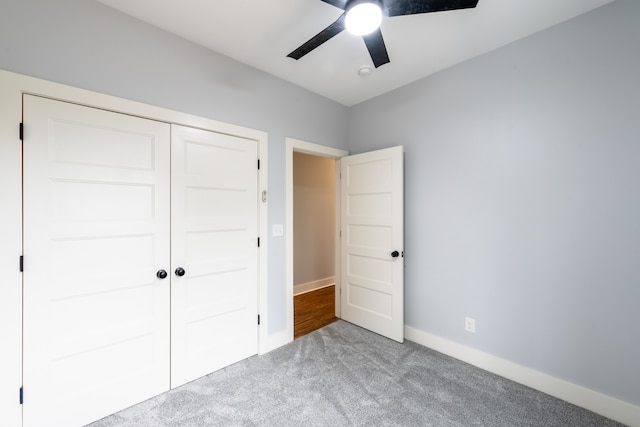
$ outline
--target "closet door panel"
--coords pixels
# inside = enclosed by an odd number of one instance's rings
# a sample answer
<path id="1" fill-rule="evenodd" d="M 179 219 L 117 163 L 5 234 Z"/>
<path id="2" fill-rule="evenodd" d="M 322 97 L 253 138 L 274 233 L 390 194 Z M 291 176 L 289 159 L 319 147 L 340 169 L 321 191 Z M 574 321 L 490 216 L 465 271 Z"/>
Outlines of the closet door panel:
<path id="1" fill-rule="evenodd" d="M 195 129 L 172 125 L 172 275 L 172 362 L 171 385 L 175 387 L 257 353 L 257 324 L 258 206 L 257 145 L 256 141 Z M 185 271 L 181 277 L 175 273 L 179 267 Z"/>
<path id="2" fill-rule="evenodd" d="M 168 124 L 33 96 L 24 95 L 24 256 L 24 426 L 83 425 L 153 396 L 169 389 L 169 308 L 169 280 L 158 279 L 156 270 L 169 268 L 170 128 Z"/>

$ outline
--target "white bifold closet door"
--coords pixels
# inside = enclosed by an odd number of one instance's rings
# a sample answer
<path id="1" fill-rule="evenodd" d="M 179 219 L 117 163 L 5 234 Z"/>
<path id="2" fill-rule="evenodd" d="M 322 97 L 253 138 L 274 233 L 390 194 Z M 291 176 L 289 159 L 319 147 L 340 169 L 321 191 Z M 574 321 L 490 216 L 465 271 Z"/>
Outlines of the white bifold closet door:
<path id="1" fill-rule="evenodd" d="M 257 353 L 258 202 L 257 147 L 256 141 L 174 125 L 172 129 L 172 270 L 171 386 L 175 387 Z"/>
<path id="2" fill-rule="evenodd" d="M 257 142 L 38 97 L 24 95 L 24 288 L 23 411 L 24 426 L 82 426 L 257 352 Z"/>
<path id="3" fill-rule="evenodd" d="M 170 197 L 170 125 L 106 111 L 24 95 L 24 265 L 23 426 L 66 426 L 83 425 L 169 389 L 170 281 L 157 278 L 156 271 L 169 263 Z"/>

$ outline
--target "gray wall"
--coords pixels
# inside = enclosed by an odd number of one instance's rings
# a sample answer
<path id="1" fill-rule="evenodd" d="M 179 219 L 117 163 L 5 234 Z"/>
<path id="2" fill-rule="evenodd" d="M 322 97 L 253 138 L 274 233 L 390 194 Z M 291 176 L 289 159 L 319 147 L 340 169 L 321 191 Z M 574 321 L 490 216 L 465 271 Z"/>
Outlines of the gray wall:
<path id="1" fill-rule="evenodd" d="M 3 0 L 0 6 L 0 69 L 11 71 L 99 92 L 265 131 L 269 134 L 269 231 L 273 223 L 285 223 L 285 136 L 345 149 L 347 134 L 347 108 L 341 105 L 167 33 L 92 1 L 80 0 Z M 283 238 L 269 238 L 269 333 L 285 330 L 285 243 Z"/>
<path id="2" fill-rule="evenodd" d="M 636 404 L 640 405 L 640 342 L 637 326 L 640 278 L 640 1 L 620 0 L 592 12 L 349 109 L 349 150 L 354 153 L 395 145 L 405 145 L 406 237 L 405 324 Z M 463 325 L 464 316 L 476 318 L 476 334 L 465 333 Z"/>

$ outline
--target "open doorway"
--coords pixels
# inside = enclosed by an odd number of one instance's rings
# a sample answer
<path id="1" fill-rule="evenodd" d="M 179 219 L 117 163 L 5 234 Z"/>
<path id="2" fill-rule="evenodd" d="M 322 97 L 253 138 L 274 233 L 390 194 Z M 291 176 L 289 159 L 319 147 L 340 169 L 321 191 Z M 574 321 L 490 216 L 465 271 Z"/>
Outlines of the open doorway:
<path id="1" fill-rule="evenodd" d="M 294 290 L 294 339 L 327 325 L 336 320 L 335 311 L 335 284 L 336 270 L 335 266 L 336 224 L 336 159 L 299 152 L 293 152 L 293 282 Z"/>
<path id="2" fill-rule="evenodd" d="M 339 199 L 338 190 L 339 158 L 348 155 L 347 151 L 287 138 L 286 143 L 286 180 L 287 228 L 286 232 L 287 258 L 287 323 L 291 339 L 310 332 L 331 322 L 340 316 L 339 294 L 340 290 L 339 274 L 340 268 L 339 243 Z"/>
<path id="3" fill-rule="evenodd" d="M 293 163 L 294 151 L 336 159 L 336 203 L 335 288 L 335 312 L 337 317 L 400 342 L 404 341 L 404 203 L 403 199 L 404 153 L 402 145 L 349 156 L 346 151 L 287 138 L 285 155 L 286 166 L 286 289 L 288 302 L 286 307 L 287 335 L 293 340 L 294 237 L 293 222 Z"/>

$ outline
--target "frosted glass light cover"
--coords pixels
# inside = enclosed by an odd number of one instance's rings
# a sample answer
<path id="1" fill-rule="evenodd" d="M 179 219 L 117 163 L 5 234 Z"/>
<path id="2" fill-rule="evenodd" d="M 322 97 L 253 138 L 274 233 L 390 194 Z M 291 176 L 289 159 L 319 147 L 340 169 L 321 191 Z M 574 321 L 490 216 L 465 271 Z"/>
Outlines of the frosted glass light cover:
<path id="1" fill-rule="evenodd" d="M 382 12 L 379 6 L 374 3 L 360 3 L 350 9 L 345 18 L 345 24 L 347 31 L 355 35 L 365 35 L 370 33 L 379 28 L 382 18 Z"/>

